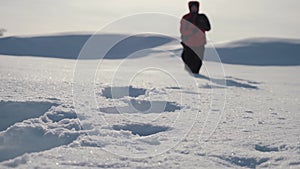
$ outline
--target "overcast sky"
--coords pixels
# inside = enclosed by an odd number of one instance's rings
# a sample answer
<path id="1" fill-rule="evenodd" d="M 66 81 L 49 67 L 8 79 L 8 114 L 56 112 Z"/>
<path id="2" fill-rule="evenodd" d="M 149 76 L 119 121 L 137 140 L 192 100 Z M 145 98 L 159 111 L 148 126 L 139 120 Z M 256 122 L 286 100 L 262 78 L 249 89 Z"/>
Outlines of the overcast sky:
<path id="1" fill-rule="evenodd" d="M 187 4 L 188 0 L 92 0 L 0 0 L 0 28 L 4 28 L 8 30 L 5 35 L 25 35 L 83 31 L 93 32 L 113 21 L 125 16 L 145 12 L 161 12 L 179 17 L 188 12 Z M 300 38 L 300 25 L 299 21 L 300 13 L 300 0 L 206 0 L 201 0 L 201 11 L 207 14 L 212 24 L 213 29 L 208 35 L 209 39 L 215 41 L 233 40 L 251 37 L 271 37 Z"/>

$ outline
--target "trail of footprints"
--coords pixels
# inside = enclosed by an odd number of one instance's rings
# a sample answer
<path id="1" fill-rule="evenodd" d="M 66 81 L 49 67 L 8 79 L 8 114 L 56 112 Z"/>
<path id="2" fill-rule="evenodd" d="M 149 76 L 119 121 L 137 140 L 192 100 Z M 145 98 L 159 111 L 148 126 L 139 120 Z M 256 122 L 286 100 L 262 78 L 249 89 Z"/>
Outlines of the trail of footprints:
<path id="1" fill-rule="evenodd" d="M 139 95 L 140 96 L 146 95 L 147 89 L 141 88 L 137 88 L 130 86 L 126 87 L 107 87 L 102 90 L 101 95 L 107 99 L 117 99 L 117 101 L 123 102 L 128 105 L 124 106 L 102 107 L 98 110 L 107 114 L 130 114 L 139 113 L 146 114 L 153 113 L 174 112 L 183 108 L 181 106 L 174 102 L 163 101 L 157 100 L 159 101 L 151 101 L 138 99 Z M 150 124 L 127 124 L 125 125 L 113 125 L 112 128 L 118 131 L 123 130 L 130 131 L 133 135 L 146 136 L 166 131 L 171 129 L 170 127 L 162 126 L 157 126 Z M 124 97 L 128 97 L 128 99 L 123 100 L 120 98 L 126 98 Z"/>

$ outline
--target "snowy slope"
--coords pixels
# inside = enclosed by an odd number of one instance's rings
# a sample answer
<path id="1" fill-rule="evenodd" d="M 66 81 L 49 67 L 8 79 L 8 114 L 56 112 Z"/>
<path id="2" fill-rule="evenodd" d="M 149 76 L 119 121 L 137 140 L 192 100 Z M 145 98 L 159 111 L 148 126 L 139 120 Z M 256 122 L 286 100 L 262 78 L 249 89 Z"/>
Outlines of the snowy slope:
<path id="1" fill-rule="evenodd" d="M 10 37 L 0 38 L 0 54 L 18 56 L 30 56 L 47 57 L 56 58 L 73 59 L 77 59 L 80 51 L 88 39 L 92 36 L 99 39 L 105 41 L 108 39 L 123 39 L 120 43 L 116 44 L 114 48 L 105 56 L 108 59 L 118 59 L 126 57 L 129 53 L 147 48 L 151 48 L 162 45 L 171 41 L 175 39 L 165 37 L 152 35 L 153 36 L 144 35 L 130 36 L 122 34 L 97 34 L 99 35 L 87 34 L 82 33 L 80 34 L 57 34 L 45 36 L 23 37 Z M 97 47 L 101 49 L 101 45 Z M 86 58 L 89 59 L 94 59 L 92 58 Z M 122 51 L 121 53 L 118 51 Z"/>
<path id="2" fill-rule="evenodd" d="M 186 72 L 180 58 L 179 46 L 169 41 L 157 43 L 149 49 L 145 43 L 135 50 L 129 49 L 131 59 L 122 59 L 86 60 L 79 61 L 66 59 L 26 56 L 22 57 L 0 55 L 0 84 L 1 88 L 0 103 L 0 168 L 157 168 L 300 168 L 300 155 L 299 131 L 300 125 L 299 106 L 300 80 L 297 74 L 300 67 L 286 64 L 278 66 L 272 62 L 269 67 L 239 64 L 223 64 L 227 83 L 225 87 L 221 76 L 213 76 L 219 64 L 214 62 L 205 62 L 201 76 L 193 77 Z M 233 56 L 235 51 L 228 44 L 219 49 L 231 51 Z M 209 49 L 205 56 L 208 60 L 212 53 Z M 91 70 L 91 65 L 98 65 L 97 70 Z M 241 43 L 234 47 L 250 45 Z M 298 58 L 292 57 L 295 63 L 299 62 Z M 260 48 L 248 48 L 252 51 Z M 281 42 L 290 45 L 290 42 Z M 142 40 L 138 43 L 148 42 Z"/>
<path id="3" fill-rule="evenodd" d="M 300 40 L 296 39 L 289 39 L 267 38 L 253 38 L 251 39 L 245 39 L 224 44 L 220 44 L 216 45 L 218 51 L 222 57 L 221 58 L 223 63 L 243 65 L 264 66 L 296 66 L 300 65 Z"/>
<path id="4" fill-rule="evenodd" d="M 265 66 L 295 66 L 300 65 L 300 40 L 294 39 L 266 38 L 254 38 L 250 39 L 245 39 L 232 42 L 223 43 L 219 43 L 215 45 L 223 63 L 242 65 Z M 32 56 L 58 58 L 75 59 L 76 60 L 83 46 L 93 34 L 88 34 L 86 33 L 68 34 L 58 34 L 30 37 L 10 37 L 0 38 L 0 54 L 18 56 Z M 140 50 L 158 47 L 167 43 L 174 42 L 178 43 L 175 38 L 166 37 L 159 35 L 152 35 L 150 34 L 129 36 L 124 34 L 98 34 L 92 36 L 96 39 L 102 39 L 104 42 L 107 39 L 124 39 L 113 47 L 105 56 L 106 59 L 121 59 L 126 57 L 130 54 Z M 181 47 L 176 45 L 172 48 L 164 48 L 165 50 L 180 51 Z M 101 49 L 103 46 L 97 46 Z M 93 59 L 93 57 L 89 57 L 88 59 Z"/>

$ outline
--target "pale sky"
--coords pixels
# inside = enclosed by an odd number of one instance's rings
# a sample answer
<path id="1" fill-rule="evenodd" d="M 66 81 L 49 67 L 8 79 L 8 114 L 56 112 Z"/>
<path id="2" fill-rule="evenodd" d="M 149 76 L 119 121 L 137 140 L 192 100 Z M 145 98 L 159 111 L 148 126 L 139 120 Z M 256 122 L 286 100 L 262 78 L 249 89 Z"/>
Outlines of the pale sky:
<path id="1" fill-rule="evenodd" d="M 134 14 L 146 12 L 156 12 L 168 14 L 181 18 L 183 14 L 188 13 L 187 0 L 110 0 L 106 1 L 102 0 L 0 0 L 0 28 L 4 28 L 8 30 L 4 35 L 9 36 L 43 34 L 69 32 L 94 32 L 109 23 L 122 17 Z M 212 31 L 208 33 L 208 38 L 213 41 L 223 41 L 254 37 L 270 37 L 293 38 L 300 39 L 300 25 L 299 21 L 300 13 L 300 0 L 205 0 L 201 0 L 201 12 L 206 13 L 210 20 L 212 25 Z"/>

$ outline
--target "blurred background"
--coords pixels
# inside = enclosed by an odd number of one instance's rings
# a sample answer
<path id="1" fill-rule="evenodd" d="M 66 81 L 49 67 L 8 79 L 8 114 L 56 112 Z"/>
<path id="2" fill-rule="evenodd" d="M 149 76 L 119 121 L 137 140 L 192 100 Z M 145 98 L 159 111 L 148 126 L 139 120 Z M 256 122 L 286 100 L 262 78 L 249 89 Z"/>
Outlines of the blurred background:
<path id="1" fill-rule="evenodd" d="M 113 21 L 126 16 L 139 13 L 150 12 L 155 12 L 168 14 L 181 18 L 183 14 L 188 13 L 187 0 L 182 0 L 174 2 L 173 0 L 154 0 L 150 1 L 130 0 L 115 0 L 111 1 L 95 0 L 84 1 L 82 0 L 53 0 L 49 1 L 45 0 L 0 0 L 0 35 L 8 36 L 29 35 L 72 32 L 94 32 Z M 300 4 L 300 0 L 280 0 L 276 1 L 272 0 L 232 0 L 228 1 L 220 0 L 201 0 L 201 11 L 207 14 L 211 21 L 213 29 L 208 36 L 210 40 L 219 42 L 222 41 L 229 41 L 253 37 L 300 38 L 299 10 Z M 159 25 L 152 25 L 155 27 Z"/>

